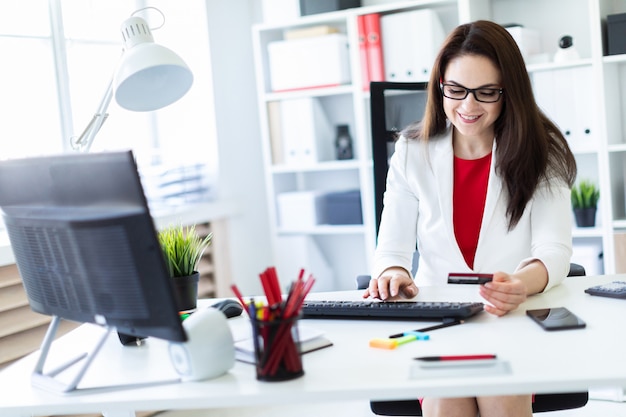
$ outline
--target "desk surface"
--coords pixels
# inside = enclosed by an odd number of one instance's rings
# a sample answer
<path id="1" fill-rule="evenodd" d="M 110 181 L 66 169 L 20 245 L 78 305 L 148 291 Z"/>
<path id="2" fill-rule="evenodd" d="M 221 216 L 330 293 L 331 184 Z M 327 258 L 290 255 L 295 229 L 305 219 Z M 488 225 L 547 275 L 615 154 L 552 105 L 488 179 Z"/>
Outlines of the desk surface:
<path id="1" fill-rule="evenodd" d="M 48 393 L 31 387 L 30 376 L 37 356 L 32 354 L 0 372 L 0 416 L 20 416 L 106 412 L 110 415 L 129 415 L 128 411 L 208 408 L 361 399 L 404 399 L 418 396 L 462 396 L 573 391 L 612 386 L 626 387 L 626 361 L 622 360 L 626 337 L 625 325 L 620 322 L 626 313 L 626 300 L 593 297 L 582 292 L 589 286 L 624 278 L 624 276 L 568 277 L 563 284 L 543 294 L 530 297 L 518 310 L 499 319 L 484 312 L 461 325 L 433 331 L 429 341 L 408 343 L 394 350 L 373 349 L 367 345 L 370 339 L 425 326 L 430 322 L 399 321 L 321 320 L 302 320 L 303 324 L 325 331 L 335 346 L 303 355 L 305 376 L 292 381 L 275 383 L 256 382 L 254 366 L 238 362 L 226 375 L 203 382 L 177 383 L 124 390 L 98 390 L 73 393 L 63 396 Z M 166 352 L 168 343 L 152 338 L 144 346 L 134 348 L 122 347 L 115 336 L 110 339 L 96 358 L 85 378 L 85 386 L 157 380 L 175 377 Z M 436 378 L 411 378 L 409 372 L 415 356 L 467 354 L 496 353 L 500 359 L 509 363 L 511 372 L 507 374 L 480 376 L 467 374 Z M 587 322 L 586 329 L 547 333 L 525 316 L 525 309 L 565 306 Z M 85 349 L 103 329 L 89 325 L 84 325 L 55 342 L 50 359 Z M 441 287 L 422 287 L 416 300 L 481 301 L 475 286 L 461 285 Z M 360 299 L 361 291 L 331 293 L 314 293 L 308 298 L 325 299 Z M 230 319 L 234 329 L 247 324 L 247 318 Z"/>

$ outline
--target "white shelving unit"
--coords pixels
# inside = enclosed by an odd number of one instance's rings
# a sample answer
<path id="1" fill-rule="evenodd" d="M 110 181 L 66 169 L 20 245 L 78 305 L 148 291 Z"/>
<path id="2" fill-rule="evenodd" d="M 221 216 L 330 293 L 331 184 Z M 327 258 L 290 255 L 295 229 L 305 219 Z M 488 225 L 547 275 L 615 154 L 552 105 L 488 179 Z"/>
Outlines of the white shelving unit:
<path id="1" fill-rule="evenodd" d="M 516 23 L 540 33 L 542 54 L 529 59 L 528 70 L 535 85 L 544 85 L 546 77 L 554 81 L 550 93 L 544 88 L 536 88 L 537 101 L 567 134 L 578 162 L 579 178 L 587 178 L 600 185 L 601 195 L 596 227 L 580 229 L 573 225 L 575 247 L 585 249 L 591 246 L 603 254 L 599 265 L 586 266 L 591 272 L 610 273 L 621 272 L 616 264 L 614 233 L 626 233 L 626 213 L 624 160 L 626 156 L 626 127 L 621 121 L 626 118 L 626 55 L 605 56 L 604 28 L 607 15 L 626 12 L 626 0 L 475 0 L 441 1 L 432 0 L 389 3 L 302 17 L 284 24 L 257 24 L 252 29 L 257 79 L 260 126 L 270 218 L 271 243 L 279 273 L 290 281 L 300 267 L 308 267 L 318 278 L 317 291 L 355 288 L 355 276 L 369 273 L 371 259 L 375 246 L 375 224 L 369 107 L 369 95 L 362 87 L 357 21 L 359 15 L 378 13 L 382 15 L 429 8 L 436 12 L 446 33 L 462 22 L 486 18 L 502 24 Z M 272 92 L 269 71 L 268 43 L 284 39 L 285 31 L 312 27 L 320 25 L 334 26 L 347 36 L 349 47 L 351 83 L 337 87 L 281 92 Z M 354 160 L 325 160 L 318 163 L 298 166 L 274 163 L 269 107 L 279 103 L 300 98 L 314 98 L 324 109 L 331 125 L 348 124 L 353 140 Z M 332 226 L 323 225 L 293 230 L 280 229 L 277 196 L 283 192 L 343 190 L 348 188 L 360 189 L 363 225 Z M 581 59 L 565 63 L 553 63 L 559 39 L 566 34 L 572 36 Z M 589 260 L 573 259 L 584 264 Z"/>

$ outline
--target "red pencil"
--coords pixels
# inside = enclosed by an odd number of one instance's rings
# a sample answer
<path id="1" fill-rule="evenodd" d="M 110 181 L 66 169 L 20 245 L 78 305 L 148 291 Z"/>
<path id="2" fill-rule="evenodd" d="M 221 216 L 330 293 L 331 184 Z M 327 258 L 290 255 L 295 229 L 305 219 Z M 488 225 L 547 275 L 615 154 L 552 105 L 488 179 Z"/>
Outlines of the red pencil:
<path id="1" fill-rule="evenodd" d="M 414 358 L 415 360 L 435 362 L 438 361 L 448 361 L 471 360 L 475 360 L 496 359 L 496 354 L 475 354 L 473 355 L 458 355 L 436 356 L 432 356 L 418 357 Z"/>
<path id="2" fill-rule="evenodd" d="M 276 269 L 273 267 L 269 267 L 259 275 L 266 298 L 267 303 L 262 310 L 262 315 L 258 322 L 263 324 L 260 334 L 263 341 L 264 350 L 262 358 L 257 358 L 259 368 L 258 372 L 262 375 L 273 375 L 278 371 L 278 367 L 282 365 L 287 371 L 296 372 L 301 370 L 300 352 L 297 345 L 293 339 L 291 330 L 297 319 L 304 300 L 314 284 L 315 280 L 312 274 L 304 281 L 305 270 L 301 269 L 296 280 L 291 285 L 286 298 L 283 299 Z M 239 299 L 244 299 L 234 284 L 232 288 Z"/>
<path id="3" fill-rule="evenodd" d="M 246 308 L 247 305 L 242 295 L 242 294 L 238 288 L 235 284 L 232 284 L 231 287 L 232 290 L 235 295 L 239 301 L 242 305 L 243 308 L 248 312 L 248 311 Z"/>

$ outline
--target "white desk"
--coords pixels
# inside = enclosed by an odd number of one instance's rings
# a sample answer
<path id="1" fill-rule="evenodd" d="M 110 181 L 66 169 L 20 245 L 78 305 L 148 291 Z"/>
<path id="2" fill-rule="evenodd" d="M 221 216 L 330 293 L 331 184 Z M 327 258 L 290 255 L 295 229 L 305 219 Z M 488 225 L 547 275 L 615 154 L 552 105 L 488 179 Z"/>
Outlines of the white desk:
<path id="1" fill-rule="evenodd" d="M 361 399 L 404 399 L 418 396 L 452 396 L 563 392 L 610 386 L 626 387 L 626 362 L 623 357 L 626 340 L 626 327 L 622 321 L 626 314 L 626 300 L 592 297 L 582 291 L 589 286 L 624 278 L 624 276 L 569 277 L 564 284 L 544 294 L 531 297 L 519 310 L 499 319 L 484 312 L 462 325 L 432 331 L 430 341 L 408 343 L 394 350 L 373 349 L 368 346 L 369 339 L 426 326 L 429 322 L 305 320 L 307 325 L 324 330 L 335 346 L 303 356 L 305 376 L 292 381 L 276 383 L 256 382 L 253 366 L 238 362 L 225 376 L 202 382 L 164 385 L 126 390 L 87 392 L 58 396 L 31 387 L 29 378 L 37 356 L 26 357 L 0 373 L 0 415 L 8 417 L 39 415 L 103 412 L 108 416 L 133 416 L 133 411 L 237 407 Z M 167 344 L 154 338 L 141 348 L 125 348 L 113 337 L 98 356 L 86 378 L 85 384 L 158 379 L 173 375 L 164 349 Z M 409 369 L 414 356 L 472 353 L 494 353 L 510 363 L 512 373 L 506 375 L 409 379 Z M 565 306 L 587 322 L 587 329 L 547 333 L 525 316 L 525 309 Z M 442 288 L 422 287 L 418 300 L 479 300 L 476 288 L 471 286 L 450 286 Z M 91 343 L 93 333 L 102 330 L 86 324 L 56 342 L 62 357 Z M 361 291 L 339 293 L 315 293 L 309 298 L 360 298 Z M 231 322 L 233 326 L 244 324 L 246 319 L 240 318 Z"/>

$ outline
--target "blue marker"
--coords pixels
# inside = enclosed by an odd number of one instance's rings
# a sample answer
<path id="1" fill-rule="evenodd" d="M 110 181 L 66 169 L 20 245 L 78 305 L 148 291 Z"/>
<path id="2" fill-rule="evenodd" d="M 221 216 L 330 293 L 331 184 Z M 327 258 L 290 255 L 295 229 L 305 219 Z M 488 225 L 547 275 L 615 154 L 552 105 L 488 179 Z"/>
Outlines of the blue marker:
<path id="1" fill-rule="evenodd" d="M 417 339 L 415 340 L 429 340 L 430 338 L 431 337 L 427 334 L 423 332 L 417 331 L 407 331 L 409 332 L 404 332 L 404 336 L 413 336 Z"/>

